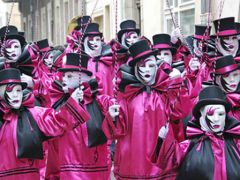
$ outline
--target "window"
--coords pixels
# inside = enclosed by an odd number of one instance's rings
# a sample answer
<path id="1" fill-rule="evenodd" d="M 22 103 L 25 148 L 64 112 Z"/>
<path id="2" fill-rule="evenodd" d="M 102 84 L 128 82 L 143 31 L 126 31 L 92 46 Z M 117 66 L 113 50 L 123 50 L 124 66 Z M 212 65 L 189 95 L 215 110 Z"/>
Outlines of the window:
<path id="1" fill-rule="evenodd" d="M 191 10 L 188 10 L 180 12 L 180 21 L 182 25 L 181 27 L 184 35 L 186 34 L 187 35 L 191 34 L 194 30 L 194 16 L 195 10 L 193 9 L 189 9 Z"/>
<path id="2" fill-rule="evenodd" d="M 174 0 L 174 7 L 178 7 L 178 0 Z"/>
<path id="3" fill-rule="evenodd" d="M 201 14 L 204 14 L 209 12 L 209 9 L 210 3 L 212 1 L 208 0 L 201 0 Z"/>
<path id="4" fill-rule="evenodd" d="M 166 22 L 167 30 L 168 33 L 171 33 L 174 29 L 175 28 L 173 22 L 171 15 L 167 18 Z M 175 12 L 174 17 L 175 24 L 178 24 L 178 13 L 176 13 Z"/>
<path id="5" fill-rule="evenodd" d="M 164 25 L 164 30 L 165 32 L 170 34 L 175 27 L 174 27 L 172 18 L 171 14 L 173 14 L 174 21 L 176 21 L 176 25 L 180 26 L 184 35 L 188 35 L 193 33 L 194 32 L 195 16 L 195 2 L 192 0 L 178 0 L 170 1 L 173 3 L 170 11 L 167 4 L 167 0 L 166 0 L 165 5 L 166 8 L 164 14 L 165 14 Z M 186 4 L 180 4 L 185 2 L 190 2 Z"/>
<path id="6" fill-rule="evenodd" d="M 182 3 L 193 1 L 191 0 L 181 0 Z"/>
<path id="7" fill-rule="evenodd" d="M 173 0 L 166 0 L 166 3 L 168 3 L 169 3 L 170 7 L 173 6 Z M 168 8 L 168 4 L 166 4 L 166 6 L 164 6 Z"/>

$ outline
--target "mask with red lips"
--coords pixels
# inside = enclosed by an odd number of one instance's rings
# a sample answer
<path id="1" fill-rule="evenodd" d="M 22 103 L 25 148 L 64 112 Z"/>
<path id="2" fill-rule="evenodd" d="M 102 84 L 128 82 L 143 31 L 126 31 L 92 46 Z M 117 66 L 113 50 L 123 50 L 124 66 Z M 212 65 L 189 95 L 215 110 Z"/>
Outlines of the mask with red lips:
<path id="1" fill-rule="evenodd" d="M 13 84 L 7 84 L 9 85 L 4 85 L 0 86 L 0 95 L 2 99 L 4 99 L 9 106 L 14 109 L 19 109 L 21 107 L 23 96 L 23 92 L 22 87 L 21 85 Z"/>
<path id="2" fill-rule="evenodd" d="M 200 109 L 201 115 L 200 122 L 201 128 L 203 131 L 216 133 L 217 134 L 222 133 L 223 129 L 224 131 L 226 116 L 226 110 L 224 106 L 225 105 L 217 104 L 210 104 L 212 105 L 207 105 Z"/>
<path id="3" fill-rule="evenodd" d="M 151 85 L 155 83 L 155 79 L 157 68 L 156 60 L 155 56 L 152 55 L 136 63 L 135 68 L 135 75 L 137 79 L 141 82 L 146 85 Z"/>
<path id="4" fill-rule="evenodd" d="M 7 59 L 8 61 L 15 62 L 21 54 L 22 53 L 20 41 L 16 39 L 8 39 L 7 41 L 6 39 L 5 46 L 4 55 Z"/>
<path id="5" fill-rule="evenodd" d="M 92 57 L 96 57 L 101 55 L 102 48 L 102 44 L 101 37 L 98 35 L 94 36 L 90 35 L 86 37 L 85 36 L 84 43 L 84 49 L 87 54 Z"/>
<path id="6" fill-rule="evenodd" d="M 240 70 L 236 70 L 234 71 L 224 75 L 217 75 L 216 78 L 216 82 L 223 91 L 228 93 L 231 92 L 235 92 L 238 88 L 240 81 Z"/>
<path id="7" fill-rule="evenodd" d="M 237 37 L 238 36 L 227 36 L 225 37 L 220 37 L 216 39 L 216 47 L 219 52 L 223 55 L 225 56 L 228 55 L 232 55 L 234 58 L 236 55 L 239 47 L 239 43 Z"/>

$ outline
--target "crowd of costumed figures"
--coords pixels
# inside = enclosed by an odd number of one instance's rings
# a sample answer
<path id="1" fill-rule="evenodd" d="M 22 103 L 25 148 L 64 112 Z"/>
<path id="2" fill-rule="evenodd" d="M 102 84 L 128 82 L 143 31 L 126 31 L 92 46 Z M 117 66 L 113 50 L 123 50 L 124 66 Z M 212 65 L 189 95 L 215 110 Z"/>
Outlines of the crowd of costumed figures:
<path id="1" fill-rule="evenodd" d="M 26 40 L 23 33 L 18 31 L 16 27 L 10 24 L 0 28 L 0 149 L 1 153 L 0 174 L 0 179 L 9 180 L 109 180 L 112 172 L 117 180 L 225 180 L 240 180 L 240 70 L 239 25 L 233 17 L 220 18 L 213 21 L 212 25 L 195 25 L 195 31 L 193 35 L 184 37 L 179 28 L 174 29 L 171 34 L 161 33 L 153 35 L 151 39 L 146 38 L 137 27 L 135 21 L 129 19 L 121 22 L 116 37 L 109 42 L 104 42 L 103 33 L 99 31 L 99 24 L 92 22 L 91 16 L 76 16 L 69 22 L 66 44 L 54 47 L 50 46 L 46 38 L 32 43 Z"/>

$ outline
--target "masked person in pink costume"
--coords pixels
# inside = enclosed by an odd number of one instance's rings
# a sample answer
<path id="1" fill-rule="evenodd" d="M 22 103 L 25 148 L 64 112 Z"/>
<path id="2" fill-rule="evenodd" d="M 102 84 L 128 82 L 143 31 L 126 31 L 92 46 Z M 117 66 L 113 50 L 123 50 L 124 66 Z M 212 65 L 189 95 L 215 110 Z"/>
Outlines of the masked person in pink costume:
<path id="1" fill-rule="evenodd" d="M 66 39 L 67 45 L 66 50 L 65 48 L 65 53 L 80 53 L 81 48 L 80 44 L 83 33 L 84 32 L 86 27 L 92 20 L 90 16 L 77 16 L 73 18 L 72 18 L 68 24 L 68 34 Z"/>
<path id="2" fill-rule="evenodd" d="M 136 22 L 133 20 L 126 20 L 122 22 L 121 21 L 120 28 L 121 28 L 117 34 L 117 39 L 113 39 L 110 43 L 112 50 L 114 58 L 115 64 L 116 62 L 117 68 L 115 69 L 119 69 L 119 68 L 122 64 L 126 64 L 130 59 L 131 57 L 128 51 L 128 48 L 133 44 L 141 39 L 140 34 L 140 29 L 136 27 Z"/>
<path id="3" fill-rule="evenodd" d="M 60 179 L 68 179 L 73 180 L 77 179 L 92 180 L 105 180 L 110 179 L 111 160 L 110 157 L 109 148 L 107 145 L 107 139 L 102 130 L 102 122 L 108 112 L 108 108 L 113 102 L 109 96 L 105 95 L 98 95 L 98 84 L 95 78 L 93 78 L 93 73 L 87 69 L 88 65 L 88 57 L 83 55 L 80 61 L 79 54 L 71 53 L 66 54 L 66 60 L 63 65 L 59 70 L 59 71 L 63 73 L 62 84 L 62 91 L 60 88 L 51 90 L 50 92 L 55 98 L 57 100 L 53 107 L 58 108 L 60 107 L 55 105 L 61 105 L 62 101 L 60 104 L 61 99 L 61 95 L 69 93 L 80 85 L 80 78 L 82 83 L 81 86 L 83 90 L 83 96 L 82 103 L 84 107 L 89 114 L 91 118 L 88 122 L 80 126 L 63 136 L 57 139 L 59 152 L 57 152 L 59 161 Z M 79 67 L 79 63 L 81 60 L 81 67 Z M 68 149 L 63 147 L 68 146 Z"/>
<path id="4" fill-rule="evenodd" d="M 96 23 L 90 23 L 86 26 L 86 30 L 83 33 L 83 49 L 85 53 L 89 56 L 89 64 L 88 68 L 94 75 L 99 77 L 100 78 L 100 82 L 103 86 L 103 90 L 102 94 L 106 94 L 112 96 L 113 94 L 113 86 L 114 70 L 113 63 L 112 54 L 110 46 L 102 42 L 102 34 L 99 30 L 99 25 Z"/>
<path id="5" fill-rule="evenodd" d="M 160 179 L 165 176 L 157 166 L 152 165 L 148 158 L 147 158 L 155 144 L 158 132 L 161 126 L 166 123 L 169 119 L 174 120 L 186 115 L 187 112 L 183 113 L 185 105 L 183 104 L 188 102 L 188 98 L 186 93 L 186 89 L 183 86 L 180 93 L 179 90 L 179 83 L 182 79 L 170 79 L 168 75 L 163 71 L 157 68 L 156 59 L 157 50 L 152 50 L 149 46 L 147 40 L 141 40 L 130 46 L 129 50 L 133 58 L 129 63 L 129 66 L 126 65 L 120 68 L 122 74 L 121 75 L 119 84 L 119 88 L 122 94 L 118 96 L 118 101 L 121 108 L 116 105 L 111 107 L 109 110 L 109 114 L 103 123 L 103 128 L 107 137 L 117 139 L 115 150 L 114 163 L 114 173 L 117 179 Z M 179 91 L 180 96 L 176 95 Z M 171 116 L 169 113 L 171 110 Z"/>
<path id="6" fill-rule="evenodd" d="M 78 104 L 79 98 L 79 90 L 75 91 L 62 108 L 57 111 L 51 109 L 34 106 L 33 94 L 23 95 L 23 90 L 28 85 L 20 80 L 20 72 L 16 69 L 10 68 L 0 71 L 0 98 L 1 96 L 0 107 L 1 117 L 0 140 L 1 152 L 2 156 L 0 168 L 0 177 L 7 180 L 28 179 L 39 179 L 39 160 L 43 158 L 43 151 L 42 142 L 48 138 L 62 135 L 73 128 L 86 121 L 89 117 L 87 112 Z"/>
<path id="7" fill-rule="evenodd" d="M 166 172 L 173 169 L 177 172 L 176 180 L 190 180 L 194 179 L 215 180 L 234 180 L 240 178 L 239 167 L 240 169 L 240 160 L 239 156 L 240 140 L 239 142 L 240 134 L 240 123 L 236 119 L 228 117 L 228 113 L 231 109 L 231 105 L 226 99 L 225 95 L 219 87 L 215 86 L 211 86 L 203 89 L 199 95 L 199 100 L 193 109 L 193 114 L 195 119 L 189 122 L 187 128 L 187 132 L 188 140 L 178 143 L 172 140 L 168 131 L 168 126 L 164 126 L 160 129 L 159 134 L 158 144 L 151 158 L 153 162 Z M 175 177 L 171 178 L 175 180 Z"/>
<path id="8" fill-rule="evenodd" d="M 157 34 L 153 36 L 153 47 L 156 49 L 158 49 L 157 59 L 157 63 L 159 67 L 167 73 L 168 73 L 170 77 L 174 77 L 182 75 L 181 74 L 181 72 L 176 68 L 172 67 L 173 63 L 173 57 L 176 53 L 177 49 L 176 48 L 172 46 L 170 39 L 171 39 L 170 35 L 166 34 Z"/>
<path id="9" fill-rule="evenodd" d="M 228 56 L 223 56 L 217 59 L 216 61 L 215 70 L 213 74 L 212 75 L 214 79 L 215 84 L 219 86 L 226 94 L 227 99 L 228 101 L 232 106 L 232 108 L 230 112 L 229 111 L 229 116 L 236 118 L 238 120 L 240 120 L 240 96 L 239 92 L 240 76 L 240 71 L 239 66 L 235 61 L 232 55 L 226 55 Z"/>
<path id="10" fill-rule="evenodd" d="M 51 107 L 51 104 L 48 90 L 54 80 L 56 80 L 60 78 L 58 73 L 57 68 L 61 67 L 61 65 L 59 65 L 59 61 L 62 57 L 64 53 L 60 51 L 55 48 L 51 48 L 48 44 L 47 38 L 41 43 L 45 43 L 45 50 L 41 52 L 37 69 L 38 79 L 39 82 L 34 84 L 33 91 L 35 96 L 39 101 L 43 107 Z"/>
<path id="11" fill-rule="evenodd" d="M 226 55 L 231 55 L 234 57 L 238 57 L 239 55 L 239 44 L 237 36 L 239 33 L 235 25 L 235 18 L 233 17 L 225 17 L 227 18 L 223 18 L 215 20 L 213 22 L 215 29 L 216 34 L 211 37 L 215 38 L 215 42 L 217 50 L 217 56 Z"/>
<path id="12" fill-rule="evenodd" d="M 6 68 L 10 67 L 19 69 L 21 72 L 29 76 L 33 76 L 35 74 L 36 70 L 38 55 L 38 48 L 36 44 L 35 43 L 27 44 L 24 37 L 20 35 L 16 27 L 10 25 L 9 27 L 5 26 L 0 29 L 0 33 L 1 43 L 3 44 L 1 48 L 2 48 L 3 55 L 5 59 L 3 64 L 5 68 Z M 4 40 L 4 36 L 7 29 L 7 33 L 5 41 Z"/>

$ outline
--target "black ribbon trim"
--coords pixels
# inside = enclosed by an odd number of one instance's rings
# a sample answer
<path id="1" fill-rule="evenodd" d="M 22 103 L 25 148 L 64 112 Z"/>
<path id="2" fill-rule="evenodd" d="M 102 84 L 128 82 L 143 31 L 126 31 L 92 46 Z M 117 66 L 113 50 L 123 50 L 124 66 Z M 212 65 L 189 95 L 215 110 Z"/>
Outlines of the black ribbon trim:
<path id="1" fill-rule="evenodd" d="M 95 71 L 98 72 L 99 62 L 99 61 L 101 57 L 99 55 L 98 57 L 94 57 L 95 65 Z"/>
<path id="2" fill-rule="evenodd" d="M 70 96 L 70 95 L 71 94 L 67 93 L 63 95 L 58 101 L 53 104 L 52 108 L 56 110 L 57 110 L 63 105 L 64 105 Z"/>
<path id="3" fill-rule="evenodd" d="M 52 108 L 56 110 L 57 110 L 67 101 L 70 96 L 70 94 L 68 93 L 64 93 L 62 97 L 52 105 Z M 63 91 L 62 88 L 62 84 L 61 82 L 56 80 L 55 82 L 54 80 L 53 86 L 55 86 L 58 90 Z"/>
<path id="4" fill-rule="evenodd" d="M 96 100 L 94 99 L 91 104 L 87 104 L 87 110 L 91 117 L 91 119 L 90 120 L 85 123 L 87 123 L 88 139 L 88 147 L 92 147 L 97 146 L 103 144 L 107 142 L 107 139 L 102 129 L 102 124 L 104 117 L 100 108 Z"/>
<path id="5" fill-rule="evenodd" d="M 33 118 L 31 113 L 26 108 L 22 108 L 18 110 L 17 111 L 18 115 L 17 130 L 17 134 L 18 150 L 17 157 L 20 158 L 40 159 L 43 159 L 43 151 L 42 142 L 48 138 L 42 133 L 37 124 Z"/>

